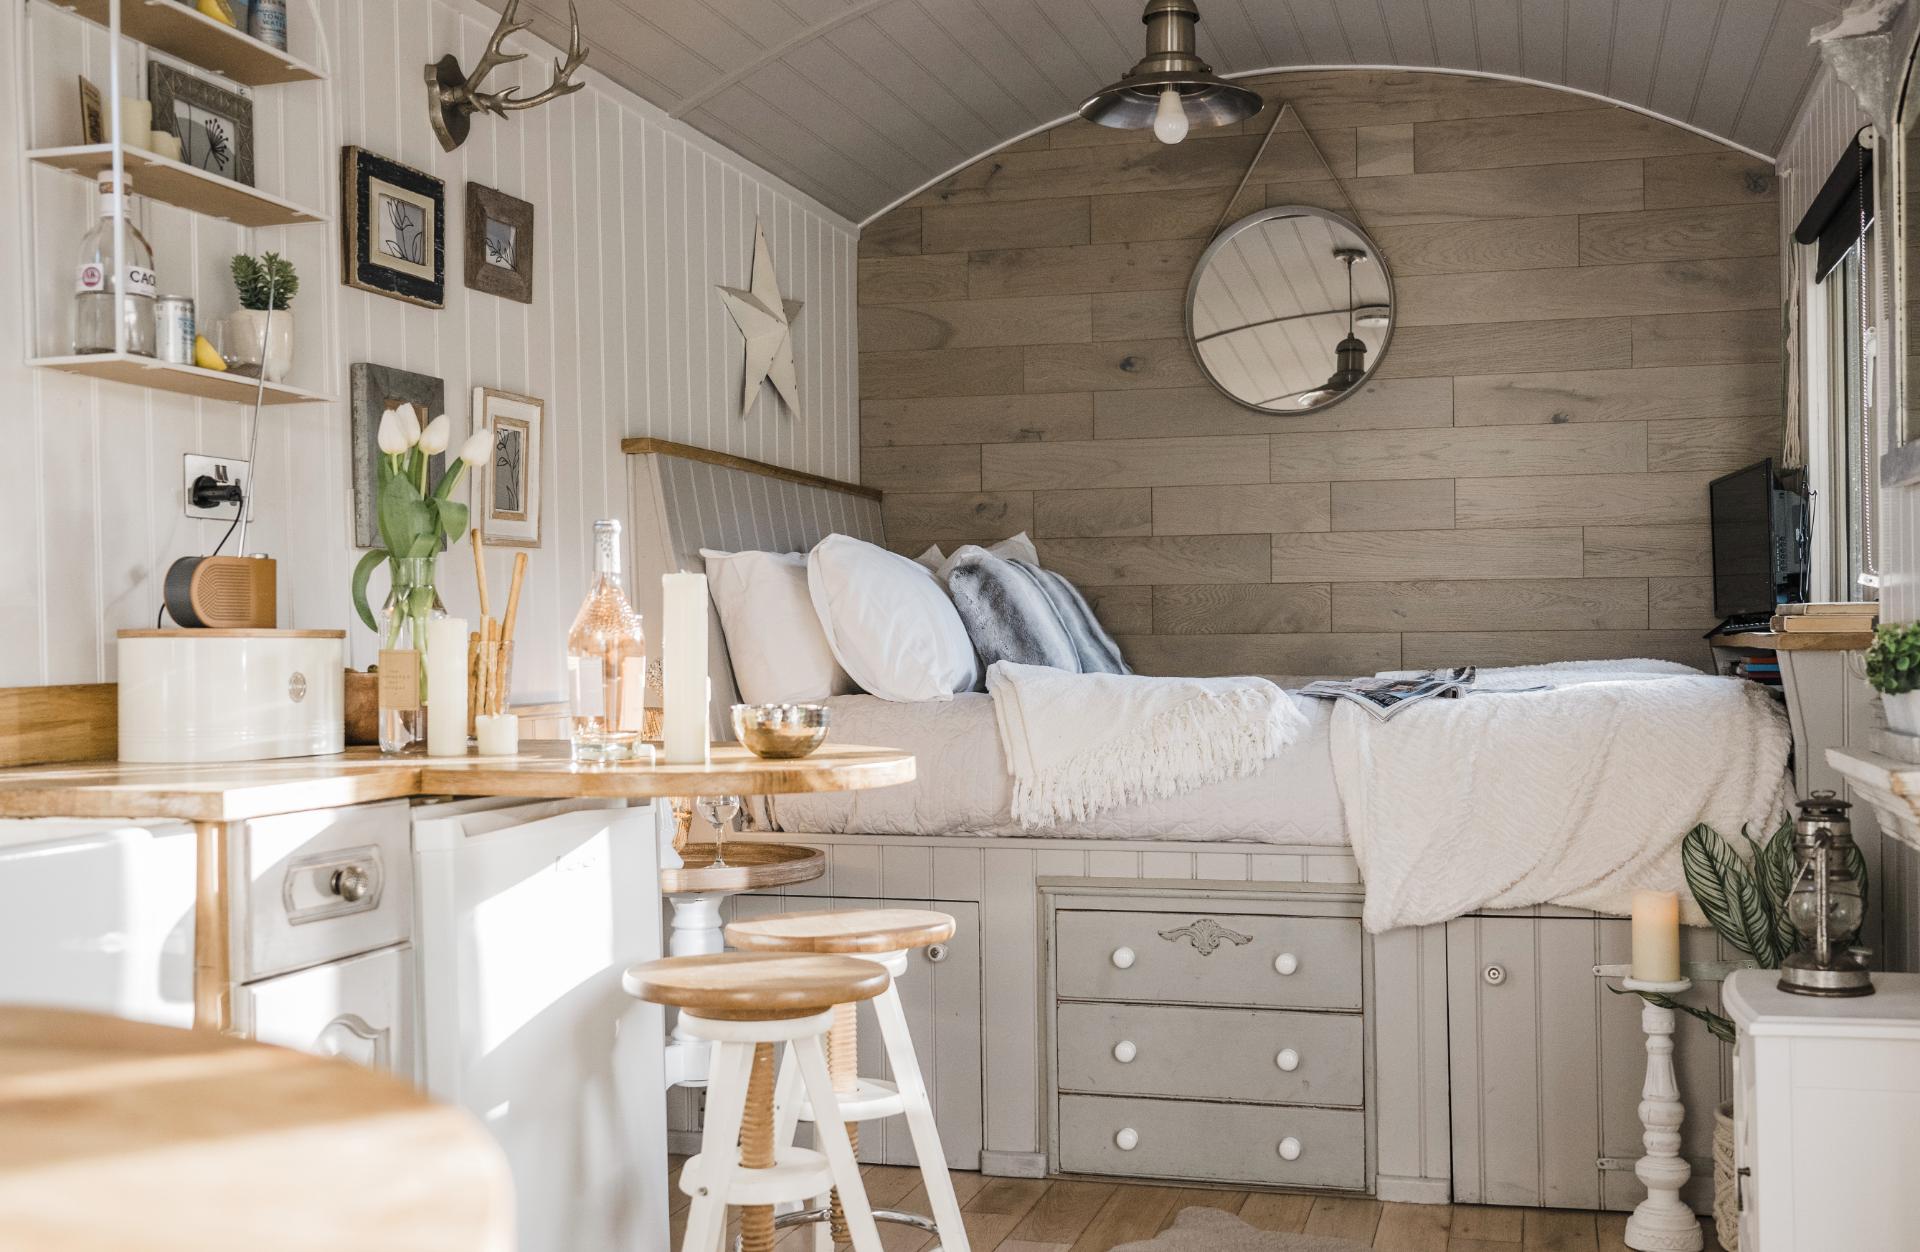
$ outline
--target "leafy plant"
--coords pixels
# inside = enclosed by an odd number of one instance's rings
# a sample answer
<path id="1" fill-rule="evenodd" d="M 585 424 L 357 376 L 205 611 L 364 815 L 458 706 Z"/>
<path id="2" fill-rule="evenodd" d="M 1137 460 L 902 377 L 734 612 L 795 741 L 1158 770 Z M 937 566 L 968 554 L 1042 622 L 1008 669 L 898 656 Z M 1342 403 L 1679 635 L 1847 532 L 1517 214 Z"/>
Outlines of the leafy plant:
<path id="1" fill-rule="evenodd" d="M 274 252 L 268 252 L 257 258 L 243 253 L 233 256 L 230 267 L 242 307 L 249 310 L 262 311 L 268 308 L 270 291 L 272 308 L 277 311 L 286 311 L 299 288 L 298 276 L 292 263 Z"/>
<path id="2" fill-rule="evenodd" d="M 1920 689 L 1920 622 L 1878 626 L 1866 655 L 1866 673 L 1869 684 L 1877 691 L 1889 695 L 1898 695 Z"/>
<path id="3" fill-rule="evenodd" d="M 452 540 L 465 532 L 469 518 L 468 505 L 451 497 L 467 470 L 486 456 L 491 442 L 487 430 L 477 430 L 459 449 L 458 456 L 444 471 L 437 485 L 428 488 L 430 458 L 448 449 L 451 421 L 444 413 L 421 428 L 419 411 L 412 404 L 403 404 L 383 415 L 379 428 L 377 519 L 383 545 L 367 552 L 358 563 L 352 576 L 352 598 L 357 613 L 370 630 L 380 629 L 366 596 L 372 572 L 384 561 L 435 556 L 443 539 Z M 424 634 L 425 619 L 432 605 L 433 588 L 416 588 L 415 598 L 421 603 L 401 605 L 394 624 L 396 631 L 401 616 L 414 618 L 419 638 Z"/>

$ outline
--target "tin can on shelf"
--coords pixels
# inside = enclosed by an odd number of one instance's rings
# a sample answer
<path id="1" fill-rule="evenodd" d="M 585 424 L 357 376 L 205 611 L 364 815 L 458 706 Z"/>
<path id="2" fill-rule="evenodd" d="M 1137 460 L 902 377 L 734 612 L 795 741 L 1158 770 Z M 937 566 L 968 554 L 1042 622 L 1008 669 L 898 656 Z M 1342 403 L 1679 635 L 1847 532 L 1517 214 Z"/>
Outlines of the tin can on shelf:
<path id="1" fill-rule="evenodd" d="M 156 353 L 160 360 L 174 364 L 193 364 L 196 329 L 194 302 L 190 297 L 174 295 L 160 297 L 155 306 Z"/>

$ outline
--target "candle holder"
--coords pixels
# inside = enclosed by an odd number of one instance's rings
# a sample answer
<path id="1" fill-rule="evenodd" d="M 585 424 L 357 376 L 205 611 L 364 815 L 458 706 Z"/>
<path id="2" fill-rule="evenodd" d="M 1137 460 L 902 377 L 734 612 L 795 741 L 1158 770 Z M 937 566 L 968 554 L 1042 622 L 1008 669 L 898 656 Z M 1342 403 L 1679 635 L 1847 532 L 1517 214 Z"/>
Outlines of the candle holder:
<path id="1" fill-rule="evenodd" d="M 1676 1011 L 1644 1000 L 1640 1024 L 1646 1037 L 1647 1066 L 1639 1109 L 1645 1153 L 1635 1165 L 1635 1173 L 1649 1193 L 1629 1217 L 1625 1233 L 1625 1245 L 1640 1252 L 1701 1252 L 1705 1244 L 1698 1218 L 1678 1194 L 1691 1177 L 1691 1166 L 1681 1154 L 1681 1130 L 1685 1114 L 1672 1058 Z M 1686 977 L 1670 982 L 1651 982 L 1627 977 L 1622 984 L 1630 992 L 1679 996 L 1691 988 L 1692 980 Z"/>

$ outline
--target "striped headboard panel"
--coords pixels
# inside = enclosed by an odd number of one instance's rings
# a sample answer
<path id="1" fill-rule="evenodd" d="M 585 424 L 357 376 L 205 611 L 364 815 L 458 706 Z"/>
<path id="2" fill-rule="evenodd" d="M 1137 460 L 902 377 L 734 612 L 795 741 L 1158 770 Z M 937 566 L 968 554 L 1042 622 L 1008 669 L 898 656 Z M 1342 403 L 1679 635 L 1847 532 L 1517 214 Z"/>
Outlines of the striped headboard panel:
<path id="1" fill-rule="evenodd" d="M 623 442 L 629 469 L 632 586 L 652 644 L 657 642 L 661 603 L 661 574 L 678 570 L 703 572 L 700 549 L 805 552 L 827 534 L 842 533 L 884 545 L 879 491 L 696 447 L 641 437 Z M 728 711 L 738 698 L 717 613 L 710 620 L 715 738 L 732 740 Z"/>

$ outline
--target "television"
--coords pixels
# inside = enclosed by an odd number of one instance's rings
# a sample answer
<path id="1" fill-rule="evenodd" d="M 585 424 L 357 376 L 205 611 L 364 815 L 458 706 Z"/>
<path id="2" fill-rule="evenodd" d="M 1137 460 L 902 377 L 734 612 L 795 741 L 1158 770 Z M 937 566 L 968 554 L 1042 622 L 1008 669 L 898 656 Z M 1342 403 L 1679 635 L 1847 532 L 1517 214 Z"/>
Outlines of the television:
<path id="1" fill-rule="evenodd" d="M 1799 494 L 1778 488 L 1771 458 L 1716 479 L 1709 485 L 1714 611 L 1724 619 L 1749 618 L 1772 615 L 1779 603 L 1804 599 L 1805 543 L 1805 505 Z"/>

